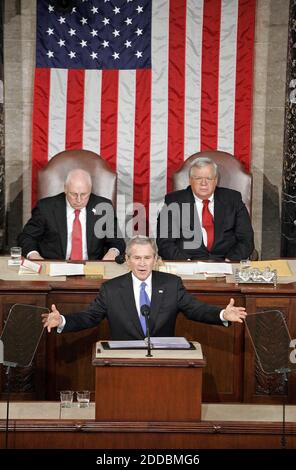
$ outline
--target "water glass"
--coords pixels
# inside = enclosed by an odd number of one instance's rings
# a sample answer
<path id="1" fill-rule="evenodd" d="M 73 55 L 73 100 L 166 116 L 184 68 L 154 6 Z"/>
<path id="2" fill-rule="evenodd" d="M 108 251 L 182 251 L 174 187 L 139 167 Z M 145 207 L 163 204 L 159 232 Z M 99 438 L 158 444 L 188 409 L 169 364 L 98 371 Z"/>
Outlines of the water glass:
<path id="1" fill-rule="evenodd" d="M 89 407 L 90 399 L 90 391 L 77 391 L 76 393 L 78 405 L 79 408 L 85 408 Z"/>
<path id="2" fill-rule="evenodd" d="M 10 248 L 10 253 L 11 259 L 10 264 L 15 265 L 20 265 L 21 263 L 22 248 L 20 247 L 15 246 Z"/>
<path id="3" fill-rule="evenodd" d="M 60 391 L 60 395 L 61 407 L 64 408 L 70 408 L 72 407 L 73 399 L 74 392 L 69 390 L 64 390 L 66 391 Z"/>

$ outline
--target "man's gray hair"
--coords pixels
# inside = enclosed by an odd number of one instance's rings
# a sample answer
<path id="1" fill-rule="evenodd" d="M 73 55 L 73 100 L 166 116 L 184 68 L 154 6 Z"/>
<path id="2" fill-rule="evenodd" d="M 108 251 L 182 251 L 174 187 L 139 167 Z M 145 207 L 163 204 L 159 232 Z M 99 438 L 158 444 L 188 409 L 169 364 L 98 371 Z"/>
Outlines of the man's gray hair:
<path id="1" fill-rule="evenodd" d="M 156 257 L 157 257 L 158 253 L 158 249 L 155 240 L 146 236 L 142 235 L 137 235 L 128 240 L 126 244 L 126 253 L 128 257 L 131 255 L 131 251 L 134 246 L 138 245 L 150 245 L 152 248 Z"/>
<path id="2" fill-rule="evenodd" d="M 199 169 L 209 165 L 213 166 L 215 178 L 216 177 L 218 176 L 218 167 L 216 163 L 211 159 L 207 157 L 198 157 L 191 165 L 189 171 L 189 177 L 193 176 L 192 175 L 192 169 L 197 168 Z"/>
<path id="3" fill-rule="evenodd" d="M 67 186 L 68 185 L 72 178 L 79 177 L 79 179 L 83 178 L 84 179 L 89 183 L 90 187 L 92 186 L 92 182 L 91 175 L 85 170 L 78 168 L 70 171 L 67 175 L 65 182 L 65 186 Z"/>

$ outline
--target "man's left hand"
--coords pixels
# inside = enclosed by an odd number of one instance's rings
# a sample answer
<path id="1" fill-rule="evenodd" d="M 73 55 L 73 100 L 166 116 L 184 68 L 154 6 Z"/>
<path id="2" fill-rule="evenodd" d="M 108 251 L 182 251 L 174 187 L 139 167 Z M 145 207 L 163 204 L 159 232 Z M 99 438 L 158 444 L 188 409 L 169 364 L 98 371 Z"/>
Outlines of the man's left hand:
<path id="1" fill-rule="evenodd" d="M 234 304 L 234 300 L 235 299 L 231 298 L 229 303 L 223 313 L 223 316 L 226 321 L 243 323 L 243 321 L 246 317 L 247 314 L 244 307 L 235 307 Z"/>
<path id="2" fill-rule="evenodd" d="M 102 259 L 103 260 L 110 260 L 114 261 L 118 253 L 117 254 L 117 250 L 115 250 L 111 248 L 111 250 L 110 248 Z"/>

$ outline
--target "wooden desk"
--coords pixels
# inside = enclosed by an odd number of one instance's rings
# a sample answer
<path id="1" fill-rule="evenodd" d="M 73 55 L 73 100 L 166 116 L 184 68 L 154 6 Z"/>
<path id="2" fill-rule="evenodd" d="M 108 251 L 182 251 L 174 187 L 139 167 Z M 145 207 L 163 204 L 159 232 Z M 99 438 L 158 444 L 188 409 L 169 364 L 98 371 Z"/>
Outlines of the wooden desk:
<path id="1" fill-rule="evenodd" d="M 8 437 L 8 448 L 13 449 L 122 449 L 263 449 L 280 449 L 282 430 L 282 407 L 278 405 L 244 405 L 206 404 L 202 405 L 202 420 L 198 422 L 133 422 L 129 421 L 113 422 L 101 422 L 95 421 L 95 412 L 94 403 L 87 409 L 78 409 L 75 403 L 72 409 L 67 409 L 60 413 L 59 403 L 47 402 L 12 403 L 10 409 L 10 431 Z M 295 419 L 296 413 L 295 406 L 288 406 L 286 410 L 286 427 L 287 449 L 296 449 L 296 428 Z M 5 426 L 6 408 L 4 403 L 0 403 L 0 448 L 4 448 L 5 438 Z"/>
<path id="2" fill-rule="evenodd" d="M 238 324 L 226 328 L 198 323 L 187 320 L 183 315 L 179 315 L 175 335 L 184 336 L 191 340 L 200 342 L 207 362 L 203 377 L 203 402 L 281 403 L 284 390 L 280 376 L 267 376 L 261 372 L 256 361 L 250 341 L 243 326 Z M 95 390 L 94 371 L 91 362 L 93 344 L 98 340 L 108 338 L 108 324 L 104 322 L 95 328 L 75 333 L 60 335 L 54 333 L 44 335 L 39 347 L 32 368 L 13 370 L 12 386 L 13 390 L 12 398 L 20 400 L 56 400 L 60 389 L 84 389 Z M 103 280 L 76 277 L 63 282 L 37 281 L 0 281 L 0 328 L 2 328 L 10 308 L 15 302 L 50 307 L 53 302 L 65 314 L 79 311 L 93 300 Z M 225 307 L 231 297 L 235 298 L 235 303 L 246 307 L 247 311 L 252 312 L 273 309 L 279 309 L 284 313 L 292 338 L 296 338 L 296 283 L 291 283 L 274 287 L 258 285 L 243 285 L 237 286 L 216 280 L 200 281 L 185 280 L 184 284 L 189 291 L 203 301 Z M 296 373 L 289 375 L 288 403 L 296 403 Z M 0 386 L 0 390 L 4 390 L 5 377 L 2 371 Z M 0 398 L 4 399 L 3 392 Z"/>

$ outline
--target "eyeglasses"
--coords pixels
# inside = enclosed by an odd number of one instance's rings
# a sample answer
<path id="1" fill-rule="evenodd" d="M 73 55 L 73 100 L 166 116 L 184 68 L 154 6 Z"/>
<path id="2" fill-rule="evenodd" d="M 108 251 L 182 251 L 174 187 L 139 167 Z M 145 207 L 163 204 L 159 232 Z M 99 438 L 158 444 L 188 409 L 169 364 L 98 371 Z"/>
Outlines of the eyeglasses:
<path id="1" fill-rule="evenodd" d="M 215 176 L 214 178 L 208 177 L 191 176 L 192 179 L 198 183 L 200 183 L 205 182 L 210 183 L 215 180 Z"/>
<path id="2" fill-rule="evenodd" d="M 71 198 L 76 199 L 87 199 L 85 198 L 89 197 L 90 193 L 89 192 L 87 193 L 76 193 L 70 192 L 68 193 Z"/>

